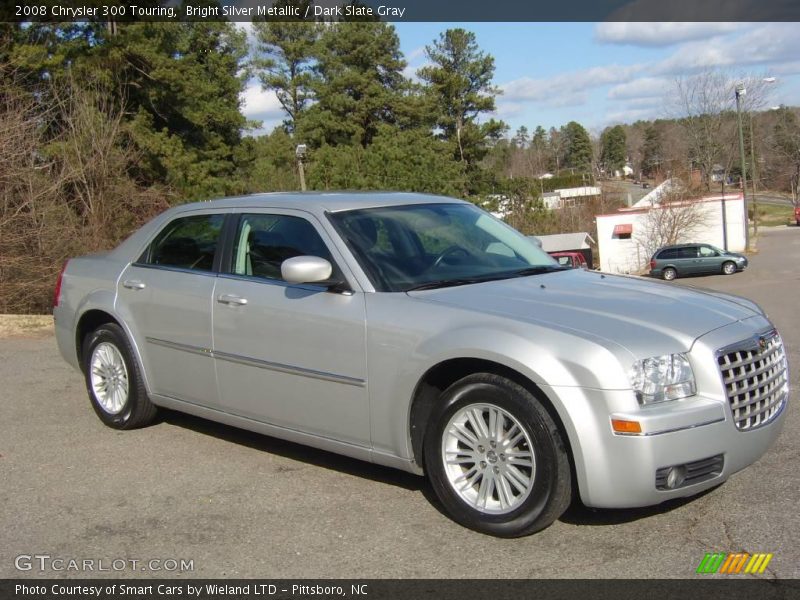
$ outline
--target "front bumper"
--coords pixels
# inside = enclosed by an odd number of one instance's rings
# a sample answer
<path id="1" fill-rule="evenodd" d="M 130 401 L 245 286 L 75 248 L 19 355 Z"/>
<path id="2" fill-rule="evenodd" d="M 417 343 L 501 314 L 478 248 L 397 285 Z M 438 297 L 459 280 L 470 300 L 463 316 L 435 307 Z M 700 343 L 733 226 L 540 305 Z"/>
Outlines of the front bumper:
<path id="1" fill-rule="evenodd" d="M 639 409 L 630 390 L 600 390 L 571 387 L 548 388 L 558 406 L 565 407 L 566 416 L 562 416 L 571 444 L 581 500 L 585 505 L 600 508 L 623 508 L 653 505 L 675 498 L 691 496 L 722 483 L 731 475 L 757 461 L 773 444 L 781 432 L 789 397 L 784 400 L 780 411 L 765 425 L 745 432 L 737 429 L 714 357 L 716 350 L 770 326 L 766 319 L 760 317 L 737 323 L 708 334 L 696 341 L 689 355 L 697 378 L 698 396 Z M 658 470 L 721 456 L 723 465 L 712 476 L 672 489 L 659 489 L 657 481 Z M 636 420 L 641 424 L 642 433 L 638 435 L 622 435 L 612 432 L 611 419 Z M 699 371 L 698 363 L 714 366 Z"/>

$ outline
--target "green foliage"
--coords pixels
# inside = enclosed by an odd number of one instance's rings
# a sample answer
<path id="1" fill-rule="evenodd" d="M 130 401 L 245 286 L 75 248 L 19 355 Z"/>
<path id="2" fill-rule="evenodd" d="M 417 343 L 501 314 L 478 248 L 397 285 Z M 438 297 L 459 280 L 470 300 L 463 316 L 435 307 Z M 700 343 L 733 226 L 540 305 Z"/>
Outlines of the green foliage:
<path id="1" fill-rule="evenodd" d="M 322 25 L 312 21 L 291 22 L 274 20 L 267 20 L 253 23 L 257 44 L 254 65 L 260 71 L 259 78 L 264 89 L 274 91 L 288 117 L 284 123 L 288 131 L 294 131 L 313 95 L 311 87 L 313 75 L 312 69 L 317 45 L 322 31 Z M 307 9 L 311 4 L 311 0 L 280 0 L 275 3 L 276 7 L 292 6 L 297 8 L 300 15 L 305 15 Z"/>
<path id="2" fill-rule="evenodd" d="M 585 177 L 579 173 L 565 173 L 551 178 L 539 180 L 539 184 L 537 185 L 537 189 L 543 192 L 551 192 L 557 189 L 580 187 L 586 185 Z"/>
<path id="3" fill-rule="evenodd" d="M 457 195 L 463 184 L 462 166 L 452 160 L 449 147 L 432 136 L 430 132 L 422 129 L 403 130 L 385 125 L 380 127 L 371 145 L 366 150 L 358 145 L 336 147 L 325 145 L 312 154 L 308 167 L 309 187 L 313 189 L 360 189 L 412 191 L 452 195 Z"/>
<path id="4" fill-rule="evenodd" d="M 575 121 L 570 121 L 563 129 L 563 133 L 566 139 L 565 166 L 587 171 L 591 166 L 593 152 L 590 138 L 588 133 L 584 127 Z"/>
<path id="5" fill-rule="evenodd" d="M 366 21 L 328 24 L 320 38 L 317 51 L 317 61 L 314 67 L 315 75 L 311 84 L 316 102 L 310 107 L 298 132 L 298 138 L 316 147 L 326 144 L 332 146 L 360 144 L 364 149 L 370 144 L 381 124 L 396 124 L 398 119 L 398 109 L 409 86 L 402 73 L 406 65 L 400 52 L 399 41 L 393 26 L 384 22 Z"/>
<path id="6" fill-rule="evenodd" d="M 627 155 L 626 146 L 626 134 L 624 129 L 620 124 L 613 127 L 607 128 L 601 133 L 601 161 L 607 171 L 613 174 L 613 171 L 622 169 L 626 162 Z"/>
<path id="7" fill-rule="evenodd" d="M 494 73 L 494 59 L 479 50 L 474 33 L 459 29 L 446 30 L 432 45 L 426 47 L 426 54 L 431 64 L 419 70 L 418 75 L 427 84 L 426 91 L 433 99 L 436 112 L 436 126 L 441 129 L 443 138 L 452 144 L 455 157 L 466 164 L 468 172 L 474 170 L 493 142 L 497 140 L 505 127 L 503 123 L 492 119 L 479 123 L 479 116 L 495 110 L 495 98 L 500 91 L 491 84 Z"/>
<path id="8" fill-rule="evenodd" d="M 656 124 L 649 124 L 645 130 L 642 151 L 642 172 L 651 177 L 661 170 L 664 161 L 663 140 L 663 133 L 661 128 Z"/>
<path id="9" fill-rule="evenodd" d="M 237 153 L 236 160 L 239 175 L 234 179 L 240 183 L 236 193 L 251 193 L 300 190 L 300 185 L 296 167 L 295 150 L 295 143 L 291 136 L 282 128 L 276 128 L 272 133 L 254 138 L 250 137 L 244 139 Z"/>

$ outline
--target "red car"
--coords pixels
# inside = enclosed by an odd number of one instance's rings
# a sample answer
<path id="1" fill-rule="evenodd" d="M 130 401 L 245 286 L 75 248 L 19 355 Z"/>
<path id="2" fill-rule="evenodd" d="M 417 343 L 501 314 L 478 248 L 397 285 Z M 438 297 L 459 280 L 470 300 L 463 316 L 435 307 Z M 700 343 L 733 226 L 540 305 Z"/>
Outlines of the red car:
<path id="1" fill-rule="evenodd" d="M 581 252 L 565 251 L 563 252 L 551 252 L 548 254 L 558 261 L 559 265 L 574 268 L 582 268 L 587 269 L 588 267 L 586 260 Z"/>

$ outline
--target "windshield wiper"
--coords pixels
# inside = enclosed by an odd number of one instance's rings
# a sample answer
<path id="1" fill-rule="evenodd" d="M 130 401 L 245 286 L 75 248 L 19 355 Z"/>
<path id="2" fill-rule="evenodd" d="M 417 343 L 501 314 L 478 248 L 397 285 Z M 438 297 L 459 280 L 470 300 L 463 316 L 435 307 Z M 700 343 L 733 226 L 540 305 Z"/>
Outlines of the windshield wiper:
<path id="1" fill-rule="evenodd" d="M 406 289 L 406 292 L 458 286 L 512 278 L 523 277 L 540 274 L 558 271 L 568 270 L 570 268 L 559 266 L 546 265 L 542 266 L 531 267 L 515 271 L 499 273 L 491 275 L 479 277 L 457 278 L 446 280 L 437 280 L 419 284 Z"/>
<path id="2" fill-rule="evenodd" d="M 510 277 L 523 277 L 559 271 L 569 270 L 569 267 L 546 265 L 541 266 L 531 267 L 512 272 L 506 276 Z"/>
<path id="3" fill-rule="evenodd" d="M 490 276 L 465 278 L 459 278 L 444 280 L 436 280 L 416 285 L 406 289 L 406 292 L 450 287 L 484 282 L 506 278 L 508 275 L 494 275 Z"/>

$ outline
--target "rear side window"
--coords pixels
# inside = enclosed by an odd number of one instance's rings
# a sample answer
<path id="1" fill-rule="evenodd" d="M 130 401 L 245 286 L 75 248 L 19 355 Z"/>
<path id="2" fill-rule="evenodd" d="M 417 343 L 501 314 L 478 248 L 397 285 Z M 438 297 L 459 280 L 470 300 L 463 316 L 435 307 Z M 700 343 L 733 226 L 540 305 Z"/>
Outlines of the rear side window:
<path id="1" fill-rule="evenodd" d="M 144 261 L 148 264 L 202 271 L 209 271 L 213 269 L 214 258 L 225 215 L 218 214 L 178 218 L 171 222 L 163 229 L 152 243 Z"/>
<path id="2" fill-rule="evenodd" d="M 660 252 L 657 256 L 658 259 L 663 260 L 672 259 L 677 258 L 678 254 L 678 249 L 665 249 Z"/>
<path id="3" fill-rule="evenodd" d="M 679 252 L 678 258 L 698 258 L 698 251 L 697 247 L 686 247 L 680 249 Z"/>

